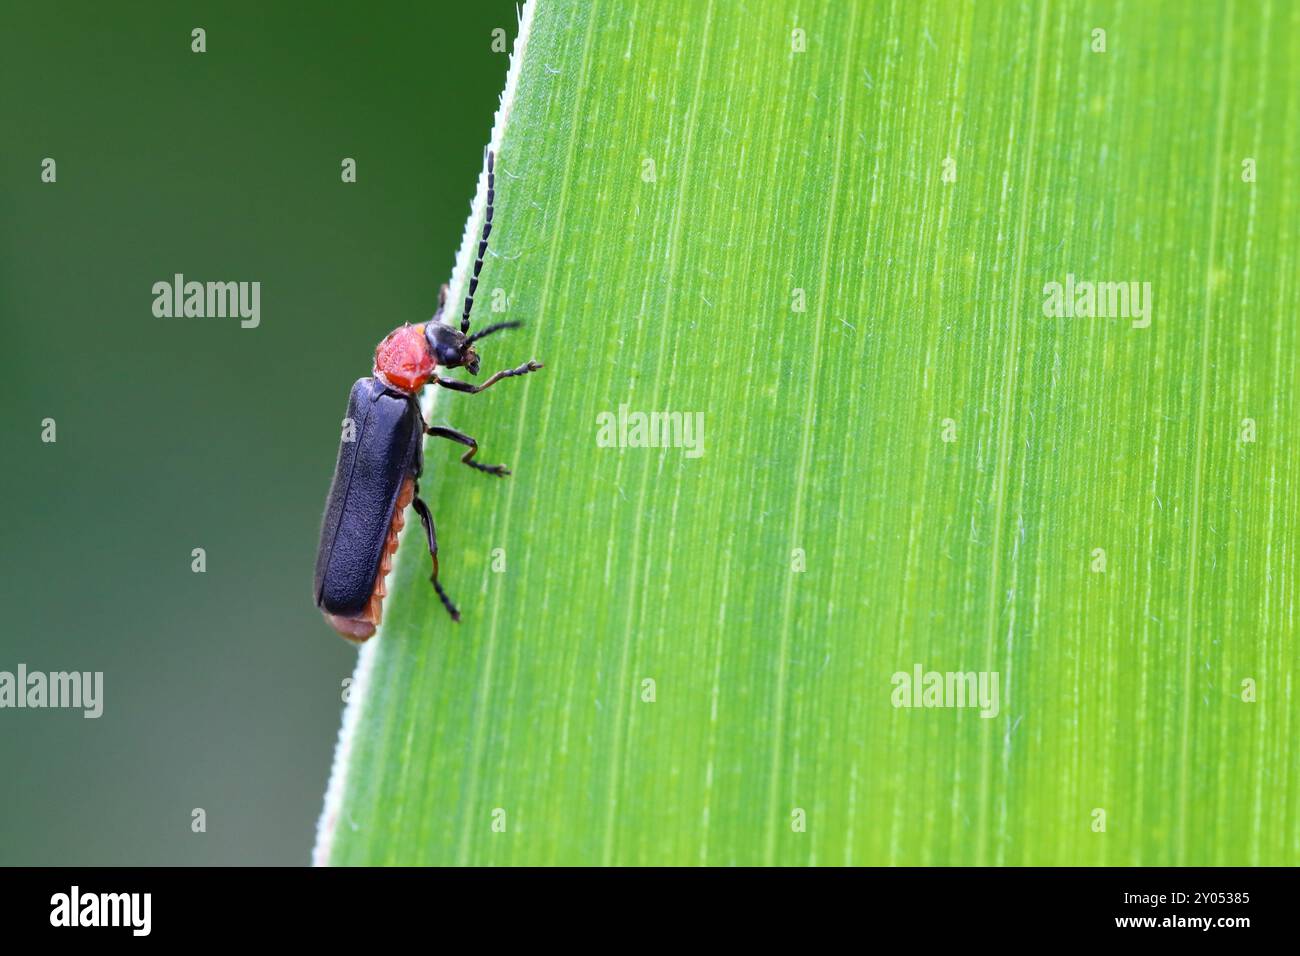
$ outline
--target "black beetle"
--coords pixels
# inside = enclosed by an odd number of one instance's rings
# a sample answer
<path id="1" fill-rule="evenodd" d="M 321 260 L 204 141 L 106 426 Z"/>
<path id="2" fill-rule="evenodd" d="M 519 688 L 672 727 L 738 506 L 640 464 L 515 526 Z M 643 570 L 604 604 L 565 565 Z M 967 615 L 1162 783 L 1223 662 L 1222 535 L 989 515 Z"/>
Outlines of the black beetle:
<path id="1" fill-rule="evenodd" d="M 459 329 L 441 323 L 448 287 L 442 286 L 437 313 L 427 324 L 402 326 L 388 335 L 376 349 L 372 377 L 360 378 L 351 389 L 346 421 L 351 427 L 342 440 L 322 524 L 315 573 L 315 601 L 329 624 L 348 640 L 363 642 L 373 635 L 381 617 L 385 583 L 408 503 L 413 505 L 423 524 L 432 560 L 432 584 L 453 620 L 460 621 L 459 612 L 439 582 L 438 550 L 434 525 L 428 506 L 420 497 L 418 481 L 423 465 L 423 439 L 426 434 L 451 440 L 468 447 L 460 461 L 480 471 L 501 477 L 510 473 L 503 465 L 488 466 L 472 460 L 478 449 L 477 440 L 452 428 L 426 426 L 416 396 L 428 382 L 466 394 L 481 392 L 501 379 L 533 372 L 543 366 L 535 361 L 495 373 L 481 385 L 440 377 L 435 369 L 463 367 L 476 376 L 480 360 L 473 343 L 497 331 L 520 326 L 519 322 L 500 322 L 469 335 L 470 314 L 492 227 L 494 204 L 494 155 L 489 150 L 486 216 Z"/>

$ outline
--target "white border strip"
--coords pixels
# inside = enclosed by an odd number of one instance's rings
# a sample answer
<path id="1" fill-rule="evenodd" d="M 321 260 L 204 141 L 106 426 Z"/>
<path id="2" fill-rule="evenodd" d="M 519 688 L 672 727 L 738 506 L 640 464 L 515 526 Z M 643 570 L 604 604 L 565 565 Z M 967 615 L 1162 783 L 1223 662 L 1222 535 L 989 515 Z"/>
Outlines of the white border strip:
<path id="1" fill-rule="evenodd" d="M 364 644 L 359 652 L 348 702 L 345 707 L 321 814 L 318 821 L 316 842 L 312 855 L 312 865 L 328 866 L 347 784 L 353 745 L 374 666 L 377 644 L 383 637 L 382 626 L 380 632 Z M 459 251 L 454 264 L 444 321 L 451 325 L 458 321 L 463 289 L 474 260 L 486 204 L 487 180 L 485 157 Z M 536 0 L 525 0 L 503 92 L 500 99 L 490 139 L 490 147 L 499 157 L 506 128 L 515 100 L 525 52 L 532 26 Z M 437 389 L 427 389 L 421 401 L 425 417 L 431 417 L 437 402 Z M 407 522 L 406 531 L 415 526 L 413 522 Z"/>

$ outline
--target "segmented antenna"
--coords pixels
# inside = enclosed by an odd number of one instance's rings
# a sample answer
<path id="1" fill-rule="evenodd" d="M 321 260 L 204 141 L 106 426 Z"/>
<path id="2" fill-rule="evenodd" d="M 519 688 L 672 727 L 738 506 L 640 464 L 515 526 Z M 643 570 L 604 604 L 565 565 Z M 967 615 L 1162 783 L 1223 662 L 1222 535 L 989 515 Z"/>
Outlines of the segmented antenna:
<path id="1" fill-rule="evenodd" d="M 470 344 L 489 335 L 501 330 L 521 327 L 523 323 L 520 321 L 508 321 L 506 322 L 494 323 L 467 337 L 466 343 Z"/>
<path id="2" fill-rule="evenodd" d="M 467 332 L 470 325 L 470 315 L 476 290 L 483 265 L 493 221 L 494 205 L 494 152 L 489 149 L 487 155 L 488 181 L 486 212 L 485 220 L 480 241 L 461 320 L 461 333 Z"/>

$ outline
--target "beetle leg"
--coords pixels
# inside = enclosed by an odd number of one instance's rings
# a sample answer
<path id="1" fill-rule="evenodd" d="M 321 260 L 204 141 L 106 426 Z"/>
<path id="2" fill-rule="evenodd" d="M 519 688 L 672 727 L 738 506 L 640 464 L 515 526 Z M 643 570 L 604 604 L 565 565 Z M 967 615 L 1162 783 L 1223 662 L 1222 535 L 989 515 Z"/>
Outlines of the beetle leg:
<path id="1" fill-rule="evenodd" d="M 426 503 L 418 495 L 418 484 L 415 496 L 412 503 L 422 522 L 426 535 L 433 566 L 431 581 L 441 601 L 453 620 L 459 622 L 460 613 L 439 582 L 439 569 L 437 539 L 432 517 Z"/>
<path id="2" fill-rule="evenodd" d="M 544 367 L 542 363 L 532 360 L 516 368 L 499 371 L 495 373 L 480 385 L 453 379 L 446 379 L 436 376 L 432 379 L 436 384 L 454 391 L 475 394 L 487 389 L 501 379 L 522 375 L 538 370 Z"/>
<path id="3" fill-rule="evenodd" d="M 510 470 L 504 465 L 488 466 L 472 460 L 478 449 L 477 440 L 455 429 L 442 426 L 434 426 L 426 429 L 428 435 L 448 439 L 468 447 L 468 451 L 461 458 L 462 462 L 477 470 L 490 474 L 503 477 L 510 474 Z"/>
<path id="4" fill-rule="evenodd" d="M 437 309 L 431 320 L 433 322 L 441 322 L 442 317 L 447 299 L 449 294 L 449 284 L 443 283 L 440 288 Z"/>

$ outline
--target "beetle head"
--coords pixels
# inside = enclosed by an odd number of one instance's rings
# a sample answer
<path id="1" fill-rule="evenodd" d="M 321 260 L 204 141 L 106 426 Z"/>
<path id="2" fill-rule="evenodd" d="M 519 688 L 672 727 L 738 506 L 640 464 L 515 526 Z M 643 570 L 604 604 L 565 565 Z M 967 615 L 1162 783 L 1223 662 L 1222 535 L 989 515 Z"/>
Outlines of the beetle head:
<path id="1" fill-rule="evenodd" d="M 502 329 L 519 327 L 522 322 L 512 321 L 493 324 L 468 336 L 453 327 L 437 322 L 429 322 L 425 328 L 425 334 L 428 344 L 437 364 L 448 368 L 465 367 L 472 376 L 479 373 L 480 358 L 474 346 L 476 341 Z"/>
<path id="2" fill-rule="evenodd" d="M 425 327 L 425 334 L 428 348 L 437 364 L 449 368 L 464 367 L 472 374 L 477 374 L 479 369 L 479 355 L 473 347 L 471 339 L 455 328 L 438 322 L 430 322 Z"/>
<path id="3" fill-rule="evenodd" d="M 437 320 L 419 325 L 404 325 L 391 332 L 376 348 L 373 373 L 392 388 L 411 394 L 418 392 L 433 376 L 438 365 L 448 368 L 465 367 L 473 376 L 479 373 L 480 357 L 474 346 L 475 341 L 502 329 L 518 327 L 521 322 L 507 322 L 490 325 L 470 336 Z"/>

